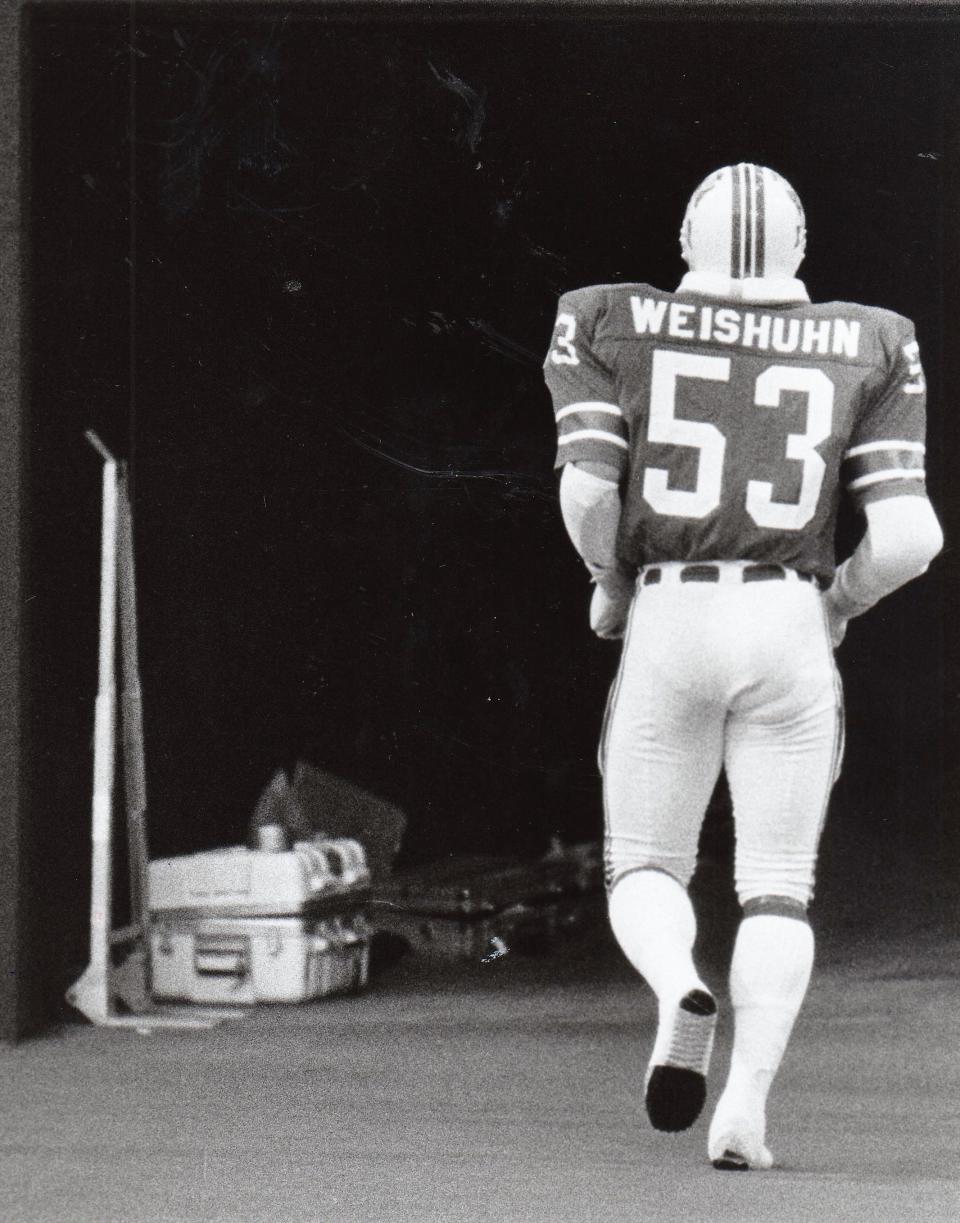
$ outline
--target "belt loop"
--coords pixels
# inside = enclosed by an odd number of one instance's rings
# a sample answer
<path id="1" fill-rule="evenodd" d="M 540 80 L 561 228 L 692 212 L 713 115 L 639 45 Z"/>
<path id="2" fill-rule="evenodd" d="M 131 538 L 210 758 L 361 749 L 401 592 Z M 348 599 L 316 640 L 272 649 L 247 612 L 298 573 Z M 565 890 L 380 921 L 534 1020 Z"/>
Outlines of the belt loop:
<path id="1" fill-rule="evenodd" d="M 718 582 L 720 578 L 720 571 L 718 565 L 712 564 L 691 564 L 683 567 L 680 571 L 680 583 L 695 581 Z"/>
<path id="2" fill-rule="evenodd" d="M 698 582 L 716 583 L 726 579 L 743 583 L 774 580 L 798 580 L 813 583 L 823 592 L 829 585 L 818 574 L 807 572 L 776 562 L 729 562 L 738 567 L 733 571 L 729 570 L 723 562 L 694 562 L 669 565 L 666 570 L 660 562 L 641 569 L 638 580 L 639 587 L 659 584 L 667 578 L 681 583 Z"/>
<path id="3" fill-rule="evenodd" d="M 742 572 L 742 582 L 747 582 L 767 580 L 785 580 L 788 575 L 784 566 L 777 563 L 756 563 L 745 566 Z"/>

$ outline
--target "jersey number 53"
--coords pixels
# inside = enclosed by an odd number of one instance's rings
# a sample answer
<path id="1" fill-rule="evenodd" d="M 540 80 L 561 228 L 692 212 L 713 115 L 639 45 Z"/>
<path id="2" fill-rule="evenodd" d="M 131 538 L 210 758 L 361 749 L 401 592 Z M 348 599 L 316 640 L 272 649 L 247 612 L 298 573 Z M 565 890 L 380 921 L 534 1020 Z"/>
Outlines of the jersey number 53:
<path id="1" fill-rule="evenodd" d="M 645 501 L 659 514 L 700 520 L 718 508 L 721 502 L 726 439 L 718 427 L 708 422 L 687 420 L 677 415 L 678 378 L 691 378 L 723 383 L 730 380 L 731 358 L 657 349 L 653 354 L 648 434 L 649 442 L 694 448 L 699 451 L 696 483 L 692 491 L 668 487 L 669 473 L 665 468 L 647 467 L 644 472 L 642 490 Z M 747 483 L 745 509 L 756 524 L 763 528 L 798 531 L 808 524 L 815 515 L 827 465 L 815 448 L 829 437 L 833 421 L 834 383 L 821 368 L 772 364 L 755 380 L 753 402 L 756 407 L 779 408 L 785 391 L 806 394 L 807 404 L 806 431 L 787 434 L 784 458 L 803 463 L 798 501 L 792 502 L 776 501 L 771 482 L 751 479 Z"/>

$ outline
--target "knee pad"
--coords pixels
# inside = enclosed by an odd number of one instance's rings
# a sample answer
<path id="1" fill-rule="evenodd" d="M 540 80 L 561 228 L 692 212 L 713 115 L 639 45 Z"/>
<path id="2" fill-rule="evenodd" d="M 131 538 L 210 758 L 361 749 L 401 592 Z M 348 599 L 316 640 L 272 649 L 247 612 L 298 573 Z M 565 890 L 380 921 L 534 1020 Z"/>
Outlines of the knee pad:
<path id="1" fill-rule="evenodd" d="M 689 873 L 686 878 L 681 877 L 681 873 L 674 868 L 651 862 L 615 870 L 611 868 L 607 874 L 607 895 L 609 899 L 617 885 L 626 878 L 641 872 L 656 872 L 668 876 L 686 890 L 693 872 Z"/>
<path id="2" fill-rule="evenodd" d="M 815 868 L 815 854 L 808 851 L 771 850 L 765 853 L 747 852 L 738 847 L 735 863 L 736 889 L 741 906 L 753 901 L 769 897 L 789 898 L 805 909 L 812 897 Z"/>
<path id="3" fill-rule="evenodd" d="M 742 913 L 744 919 L 756 916 L 778 916 L 796 919 L 808 925 L 807 904 L 791 896 L 773 894 L 753 897 L 742 902 Z"/>

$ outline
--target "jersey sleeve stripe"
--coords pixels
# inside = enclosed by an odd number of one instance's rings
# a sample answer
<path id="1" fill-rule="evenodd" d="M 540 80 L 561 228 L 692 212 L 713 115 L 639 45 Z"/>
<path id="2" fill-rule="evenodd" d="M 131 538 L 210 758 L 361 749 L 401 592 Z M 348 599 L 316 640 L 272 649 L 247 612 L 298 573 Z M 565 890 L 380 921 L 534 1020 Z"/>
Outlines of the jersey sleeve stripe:
<path id="1" fill-rule="evenodd" d="M 623 414 L 619 406 L 603 401 L 584 401 L 568 405 L 560 409 L 556 414 L 556 420 L 558 421 L 572 414 L 584 412 L 607 414 L 622 418 Z"/>
<path id="2" fill-rule="evenodd" d="M 924 458 L 922 450 L 886 449 L 868 451 L 845 460 L 842 467 L 842 477 L 847 487 L 855 487 L 855 481 L 873 475 L 893 470 L 911 473 L 923 470 Z"/>
<path id="3" fill-rule="evenodd" d="M 862 454 L 888 450 L 900 450 L 921 453 L 925 453 L 925 443 L 902 440 L 891 440 L 889 441 L 877 441 L 861 444 L 848 449 L 844 454 L 844 459 L 849 459 Z"/>
<path id="4" fill-rule="evenodd" d="M 925 469 L 918 469 L 906 470 L 897 468 L 873 472 L 850 481 L 846 486 L 848 490 L 852 491 L 886 481 L 901 480 L 916 480 L 920 481 L 925 479 Z"/>
<path id="5" fill-rule="evenodd" d="M 619 447 L 625 450 L 629 450 L 628 442 L 615 434 L 599 429 L 582 429 L 569 432 L 559 437 L 557 442 L 560 446 L 589 439 L 609 443 Z"/>

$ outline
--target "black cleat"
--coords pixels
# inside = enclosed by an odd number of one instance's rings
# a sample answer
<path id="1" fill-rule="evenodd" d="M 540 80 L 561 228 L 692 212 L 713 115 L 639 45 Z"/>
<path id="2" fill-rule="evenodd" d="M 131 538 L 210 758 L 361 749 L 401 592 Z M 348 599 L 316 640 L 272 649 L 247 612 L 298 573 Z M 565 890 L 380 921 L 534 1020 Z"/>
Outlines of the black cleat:
<path id="1" fill-rule="evenodd" d="M 716 1170 L 737 1171 L 750 1171 L 750 1164 L 741 1156 L 731 1149 L 726 1149 L 721 1157 L 712 1160 L 712 1165 Z"/>
<path id="2" fill-rule="evenodd" d="M 689 1128 L 699 1116 L 706 1099 L 706 1075 L 712 1049 L 717 1010 L 715 1000 L 705 990 L 695 989 L 687 993 L 681 1000 L 675 1013 L 665 1054 L 652 1064 L 648 1073 L 645 1097 L 646 1108 L 650 1122 L 655 1129 L 665 1132 L 678 1132 Z"/>
<path id="3" fill-rule="evenodd" d="M 773 1166 L 773 1157 L 764 1140 L 765 1123 L 762 1114 L 753 1116 L 739 1112 L 732 1108 L 721 1098 L 711 1124 L 708 1139 L 708 1158 L 714 1169 L 725 1171 L 767 1170 Z"/>
<path id="4" fill-rule="evenodd" d="M 689 1128 L 699 1116 L 706 1099 L 706 1083 L 704 1075 L 693 1070 L 663 1065 L 658 1065 L 652 1070 L 646 1091 L 646 1109 L 650 1122 L 655 1129 L 665 1132 L 678 1132 Z"/>

